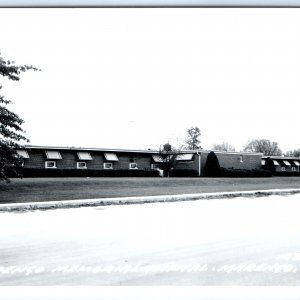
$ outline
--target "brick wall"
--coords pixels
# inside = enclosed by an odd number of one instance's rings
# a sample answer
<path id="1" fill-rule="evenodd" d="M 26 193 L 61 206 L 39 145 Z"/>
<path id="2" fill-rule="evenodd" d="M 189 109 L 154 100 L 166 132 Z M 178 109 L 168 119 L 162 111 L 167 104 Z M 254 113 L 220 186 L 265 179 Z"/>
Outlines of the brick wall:
<path id="1" fill-rule="evenodd" d="M 216 155 L 219 161 L 220 167 L 228 169 L 233 169 L 252 170 L 256 170 L 261 169 L 261 155 L 257 154 L 253 154 L 227 153 L 219 153 L 215 152 Z M 204 175 L 204 170 L 207 158 L 209 152 L 202 152 L 201 155 L 201 174 Z M 242 157 L 242 163 L 241 160 L 241 155 Z"/>

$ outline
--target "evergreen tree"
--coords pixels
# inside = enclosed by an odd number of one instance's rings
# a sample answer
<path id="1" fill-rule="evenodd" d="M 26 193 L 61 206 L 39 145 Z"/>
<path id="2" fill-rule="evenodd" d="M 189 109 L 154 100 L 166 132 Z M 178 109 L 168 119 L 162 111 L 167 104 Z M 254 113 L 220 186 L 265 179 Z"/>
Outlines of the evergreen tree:
<path id="1" fill-rule="evenodd" d="M 211 177 L 220 176 L 221 174 L 221 170 L 220 166 L 219 161 L 216 155 L 212 150 L 208 155 L 207 158 L 205 166 L 205 176 Z"/>

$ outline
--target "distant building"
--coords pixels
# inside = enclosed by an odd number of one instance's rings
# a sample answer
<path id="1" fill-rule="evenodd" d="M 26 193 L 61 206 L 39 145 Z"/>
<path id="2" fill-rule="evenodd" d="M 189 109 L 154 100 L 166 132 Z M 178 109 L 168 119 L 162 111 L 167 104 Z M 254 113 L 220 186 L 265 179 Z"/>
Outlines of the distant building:
<path id="1" fill-rule="evenodd" d="M 122 174 L 128 176 L 159 176 L 158 170 L 164 170 L 164 163 L 159 155 L 159 151 L 149 150 L 135 150 L 115 149 L 93 148 L 59 147 L 31 146 L 26 146 L 17 150 L 18 154 L 24 158 L 24 162 L 23 171 L 24 177 L 53 176 L 122 176 Z M 221 152 L 215 151 L 221 167 L 229 169 L 252 170 L 261 170 L 262 154 L 258 153 L 240 152 Z M 176 155 L 176 163 L 173 169 L 185 171 L 189 170 L 195 176 L 205 176 L 204 170 L 207 157 L 210 151 L 200 150 L 185 150 Z"/>
<path id="2" fill-rule="evenodd" d="M 275 171 L 275 175 L 282 175 L 286 174 L 293 175 L 300 175 L 300 157 L 295 157 L 275 156 L 262 156 L 262 167 L 264 168 L 266 161 L 267 157 L 271 159 L 273 163 Z"/>

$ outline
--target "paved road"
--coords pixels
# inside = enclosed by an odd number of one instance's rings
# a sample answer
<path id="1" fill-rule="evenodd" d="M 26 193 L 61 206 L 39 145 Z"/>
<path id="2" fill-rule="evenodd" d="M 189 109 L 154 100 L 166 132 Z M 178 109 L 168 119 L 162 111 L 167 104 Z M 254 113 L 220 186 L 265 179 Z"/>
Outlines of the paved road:
<path id="1" fill-rule="evenodd" d="M 300 285 L 300 194 L 292 196 L 275 196 L 256 198 L 243 198 L 169 203 L 52 210 L 20 213 L 0 213 L 0 285 L 197 285 L 247 285 L 254 286 L 285 285 Z"/>

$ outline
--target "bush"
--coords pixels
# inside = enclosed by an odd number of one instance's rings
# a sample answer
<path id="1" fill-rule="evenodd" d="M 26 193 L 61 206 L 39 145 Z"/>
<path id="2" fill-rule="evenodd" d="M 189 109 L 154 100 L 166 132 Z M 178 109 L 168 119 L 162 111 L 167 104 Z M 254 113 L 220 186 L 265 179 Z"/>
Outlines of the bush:
<path id="1" fill-rule="evenodd" d="M 198 172 L 197 170 L 189 169 L 174 169 L 170 171 L 170 177 L 198 177 Z"/>
<path id="2" fill-rule="evenodd" d="M 158 177 L 160 173 L 156 170 L 102 170 L 80 169 L 23 169 L 21 173 L 22 173 L 23 177 Z"/>
<path id="3" fill-rule="evenodd" d="M 271 177 L 272 175 L 271 171 L 267 170 L 257 169 L 250 170 L 236 169 L 229 169 L 221 168 L 221 176 L 224 177 Z"/>
<path id="4" fill-rule="evenodd" d="M 208 155 L 207 158 L 204 170 L 205 172 L 205 176 L 212 177 L 214 177 L 221 176 L 221 172 L 220 165 L 218 159 L 216 155 L 212 150 Z"/>

